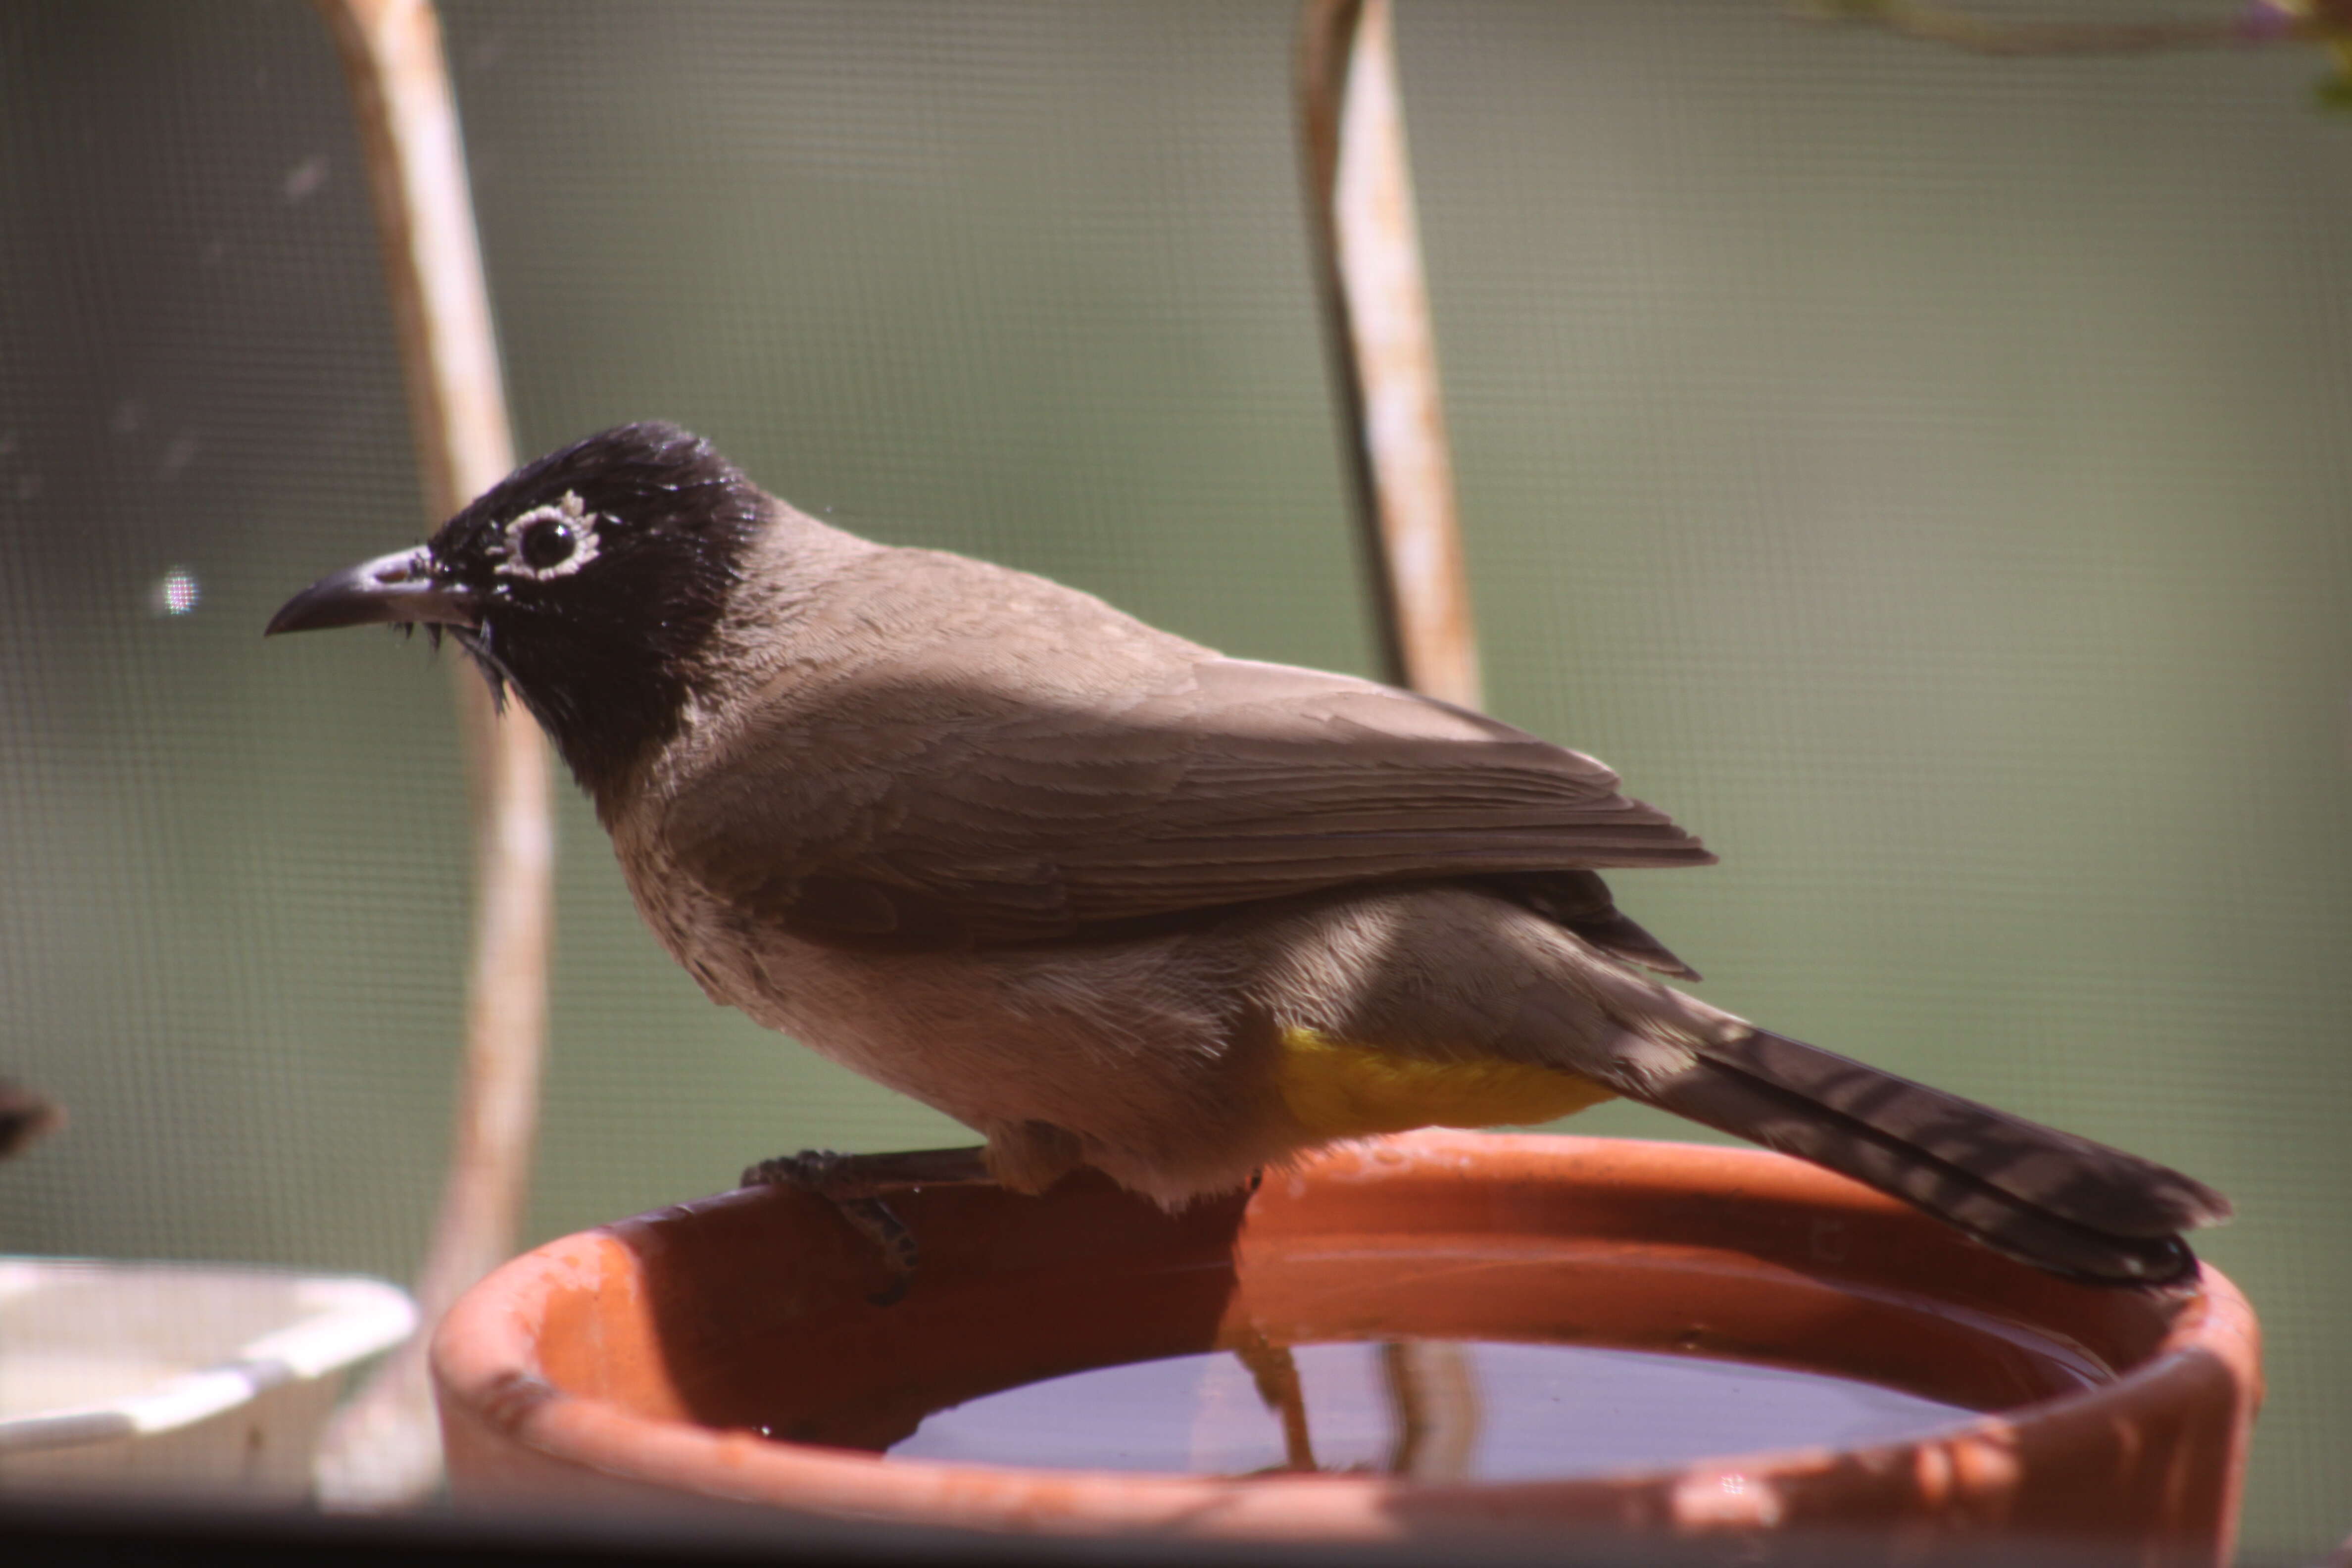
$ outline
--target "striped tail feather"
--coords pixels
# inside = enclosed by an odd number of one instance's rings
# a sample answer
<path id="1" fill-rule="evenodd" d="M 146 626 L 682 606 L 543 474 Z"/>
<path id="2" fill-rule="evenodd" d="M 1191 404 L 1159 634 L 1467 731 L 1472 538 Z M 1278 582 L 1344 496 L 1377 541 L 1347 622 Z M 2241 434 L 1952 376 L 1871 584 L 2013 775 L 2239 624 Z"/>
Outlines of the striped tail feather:
<path id="1" fill-rule="evenodd" d="M 1697 1064 L 1668 1079 L 1640 1085 L 1639 1097 L 1696 1121 L 1807 1159 L 1914 1205 L 2008 1256 L 2088 1284 L 2151 1286 L 2176 1282 L 2197 1268 L 2180 1232 L 2229 1218 L 2231 1205 L 2219 1192 L 2158 1163 L 1902 1078 L 1790 1038 L 1757 1029 L 1745 1036 L 1704 1045 Z"/>

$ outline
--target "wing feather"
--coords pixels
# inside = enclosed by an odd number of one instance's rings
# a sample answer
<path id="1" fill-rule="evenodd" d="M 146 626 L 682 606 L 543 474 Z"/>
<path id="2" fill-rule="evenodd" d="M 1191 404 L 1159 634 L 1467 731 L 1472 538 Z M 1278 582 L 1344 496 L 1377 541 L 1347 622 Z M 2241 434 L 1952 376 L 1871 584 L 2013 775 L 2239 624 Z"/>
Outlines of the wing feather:
<path id="1" fill-rule="evenodd" d="M 721 896 L 814 939 L 919 945 L 1039 942 L 1359 883 L 1707 863 L 1714 858 L 1664 814 L 1620 793 L 1618 777 L 1601 763 L 1482 715 L 1349 677 L 1206 657 L 1138 698 L 1043 703 L 970 676 L 910 690 L 905 672 L 852 684 L 760 729 L 669 802 L 664 832 L 681 866 Z"/>

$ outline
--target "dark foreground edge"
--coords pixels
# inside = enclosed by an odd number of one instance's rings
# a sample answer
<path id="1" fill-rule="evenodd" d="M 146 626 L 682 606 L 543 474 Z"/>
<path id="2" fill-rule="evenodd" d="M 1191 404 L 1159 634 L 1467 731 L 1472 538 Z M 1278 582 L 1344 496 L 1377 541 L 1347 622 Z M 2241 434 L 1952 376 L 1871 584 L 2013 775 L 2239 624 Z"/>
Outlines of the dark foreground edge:
<path id="1" fill-rule="evenodd" d="M 1021 1537 L 782 1519 L 759 1510 L 614 1512 L 446 1509 L 392 1517 L 343 1516 L 178 1501 L 39 1500 L 0 1498 L 0 1539 L 11 1562 L 72 1568 L 83 1565 L 226 1565 L 370 1564 L 429 1560 L 439 1568 L 572 1563 L 682 1568 L 756 1562 L 805 1568 L 1391 1568 L 1438 1563 L 1449 1568 L 1713 1568 L 1780 1563 L 1855 1568 L 1893 1561 L 1947 1568 L 2105 1568 L 2126 1559 L 2059 1542 L 1979 1544 L 1921 1552 L 1921 1543 L 1778 1535 L 1702 1542 L 1595 1533 L 1551 1534 L 1522 1541 L 1420 1541 L 1388 1543 L 1219 1542 L 1194 1539 Z"/>

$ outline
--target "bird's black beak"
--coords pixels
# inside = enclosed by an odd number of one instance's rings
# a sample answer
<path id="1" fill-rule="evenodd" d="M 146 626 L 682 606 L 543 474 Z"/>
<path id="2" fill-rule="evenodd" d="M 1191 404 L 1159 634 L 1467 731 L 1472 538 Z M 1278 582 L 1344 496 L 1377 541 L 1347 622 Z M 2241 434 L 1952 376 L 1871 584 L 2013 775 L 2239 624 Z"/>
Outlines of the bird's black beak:
<path id="1" fill-rule="evenodd" d="M 472 628 L 480 625 L 480 595 L 459 583 L 436 580 L 430 549 L 420 546 L 376 558 L 320 579 L 280 606 L 266 628 L 264 636 L 376 623 L 440 623 Z"/>

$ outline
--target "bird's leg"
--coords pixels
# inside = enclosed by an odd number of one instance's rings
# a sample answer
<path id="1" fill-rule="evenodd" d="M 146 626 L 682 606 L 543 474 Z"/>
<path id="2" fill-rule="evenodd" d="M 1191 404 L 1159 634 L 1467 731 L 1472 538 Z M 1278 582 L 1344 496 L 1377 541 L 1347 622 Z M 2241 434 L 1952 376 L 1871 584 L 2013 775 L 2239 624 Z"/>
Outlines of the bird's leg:
<path id="1" fill-rule="evenodd" d="M 860 1154 L 813 1150 L 761 1161 L 743 1171 L 740 1185 L 783 1185 L 805 1192 L 829 1202 L 849 1225 L 876 1245 L 893 1278 L 890 1285 L 871 1299 L 877 1305 L 889 1305 L 905 1297 L 919 1260 L 915 1237 L 886 1202 L 886 1194 L 929 1186 L 993 1184 L 996 1179 L 986 1164 L 983 1148 L 975 1147 Z"/>
<path id="2" fill-rule="evenodd" d="M 1283 1431 L 1285 1452 L 1284 1472 L 1314 1472 L 1320 1469 L 1313 1452 L 1299 1371 L 1290 1347 L 1271 1342 L 1260 1331 L 1252 1329 L 1233 1351 L 1251 1374 L 1262 1402 L 1276 1415 Z"/>

